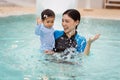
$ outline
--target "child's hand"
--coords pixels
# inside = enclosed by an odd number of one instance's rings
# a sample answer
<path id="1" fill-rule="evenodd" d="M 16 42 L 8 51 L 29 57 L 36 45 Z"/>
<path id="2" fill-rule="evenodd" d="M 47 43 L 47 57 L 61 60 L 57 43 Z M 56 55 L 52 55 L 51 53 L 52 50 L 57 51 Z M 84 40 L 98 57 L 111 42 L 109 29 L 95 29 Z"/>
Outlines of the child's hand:
<path id="1" fill-rule="evenodd" d="M 100 35 L 101 34 L 97 34 L 94 36 L 89 38 L 89 40 L 91 43 L 98 39 Z"/>
<path id="2" fill-rule="evenodd" d="M 37 25 L 38 25 L 42 23 L 42 22 L 39 17 L 36 19 Z"/>
<path id="3" fill-rule="evenodd" d="M 54 54 L 54 51 L 50 50 L 43 51 L 47 54 Z"/>

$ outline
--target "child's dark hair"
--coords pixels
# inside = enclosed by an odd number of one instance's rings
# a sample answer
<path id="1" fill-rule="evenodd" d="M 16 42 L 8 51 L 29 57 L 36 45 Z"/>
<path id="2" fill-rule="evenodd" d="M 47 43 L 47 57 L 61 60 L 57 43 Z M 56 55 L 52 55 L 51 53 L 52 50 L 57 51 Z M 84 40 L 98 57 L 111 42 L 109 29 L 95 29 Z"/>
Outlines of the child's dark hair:
<path id="1" fill-rule="evenodd" d="M 51 10 L 50 9 L 46 9 L 42 11 L 41 16 L 42 21 L 43 20 L 47 18 L 48 17 L 55 17 L 55 13 Z"/>
<path id="2" fill-rule="evenodd" d="M 66 14 L 75 21 L 77 21 L 77 19 L 80 23 L 81 16 L 79 11 L 75 9 L 70 9 L 66 10 L 63 14 L 64 16 Z M 78 26 L 77 24 L 76 28 L 77 30 L 77 26 Z"/>

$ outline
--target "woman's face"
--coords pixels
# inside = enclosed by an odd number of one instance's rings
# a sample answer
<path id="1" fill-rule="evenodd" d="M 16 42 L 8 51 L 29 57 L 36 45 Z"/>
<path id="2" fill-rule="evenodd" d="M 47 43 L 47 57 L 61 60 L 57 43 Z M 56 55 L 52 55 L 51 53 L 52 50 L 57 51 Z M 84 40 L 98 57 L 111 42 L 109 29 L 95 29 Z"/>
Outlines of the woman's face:
<path id="1" fill-rule="evenodd" d="M 62 25 L 65 33 L 68 34 L 72 32 L 73 30 L 74 32 L 77 24 L 78 26 L 78 21 L 75 21 L 70 17 L 66 14 L 64 14 L 62 18 Z"/>

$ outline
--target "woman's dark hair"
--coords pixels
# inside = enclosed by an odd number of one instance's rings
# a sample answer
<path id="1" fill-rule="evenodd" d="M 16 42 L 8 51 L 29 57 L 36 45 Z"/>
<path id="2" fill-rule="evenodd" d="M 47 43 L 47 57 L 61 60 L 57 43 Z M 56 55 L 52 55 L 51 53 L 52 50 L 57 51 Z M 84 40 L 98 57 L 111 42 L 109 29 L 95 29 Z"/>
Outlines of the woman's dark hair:
<path id="1" fill-rule="evenodd" d="M 66 14 L 75 21 L 77 21 L 77 19 L 80 23 L 81 16 L 79 11 L 75 9 L 70 9 L 66 10 L 63 14 L 64 16 Z M 76 28 L 77 30 L 77 26 L 78 26 L 77 24 Z"/>
<path id="2" fill-rule="evenodd" d="M 46 9 L 42 11 L 41 16 L 42 21 L 43 20 L 49 17 L 54 17 L 55 19 L 55 13 L 50 9 Z"/>

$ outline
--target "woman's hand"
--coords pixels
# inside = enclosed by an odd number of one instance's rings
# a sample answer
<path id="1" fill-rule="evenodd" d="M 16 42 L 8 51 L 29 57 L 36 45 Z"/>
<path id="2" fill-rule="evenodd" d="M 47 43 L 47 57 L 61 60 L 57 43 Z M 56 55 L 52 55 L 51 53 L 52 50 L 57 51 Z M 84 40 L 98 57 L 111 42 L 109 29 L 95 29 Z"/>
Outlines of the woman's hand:
<path id="1" fill-rule="evenodd" d="M 100 35 L 101 34 L 97 34 L 94 36 L 89 38 L 89 41 L 88 39 L 87 44 L 84 51 L 84 54 L 89 55 L 90 51 L 91 43 L 98 39 Z"/>
<path id="2" fill-rule="evenodd" d="M 88 41 L 91 43 L 98 39 L 100 35 L 101 34 L 96 34 L 95 36 L 91 37 L 90 37 Z"/>

